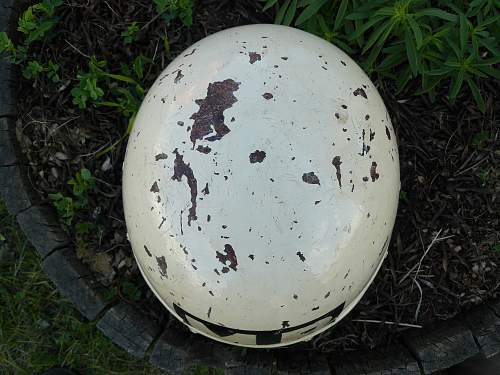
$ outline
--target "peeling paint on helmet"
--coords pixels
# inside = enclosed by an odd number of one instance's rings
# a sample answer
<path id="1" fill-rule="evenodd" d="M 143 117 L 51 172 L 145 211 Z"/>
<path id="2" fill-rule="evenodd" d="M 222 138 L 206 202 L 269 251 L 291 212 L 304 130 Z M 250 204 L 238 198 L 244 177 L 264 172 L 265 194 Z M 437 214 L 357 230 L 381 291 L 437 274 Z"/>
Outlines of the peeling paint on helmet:
<path id="1" fill-rule="evenodd" d="M 355 306 L 374 278 L 387 253 L 399 195 L 399 164 L 396 137 L 384 104 L 376 89 L 356 63 L 334 45 L 301 30 L 275 25 L 251 25 L 225 30 L 199 41 L 172 61 L 151 88 L 138 113 L 126 153 L 123 175 L 123 196 L 128 235 L 140 270 L 154 293 L 170 312 L 193 331 L 222 342 L 249 347 L 278 347 L 310 339 L 338 322 Z"/>

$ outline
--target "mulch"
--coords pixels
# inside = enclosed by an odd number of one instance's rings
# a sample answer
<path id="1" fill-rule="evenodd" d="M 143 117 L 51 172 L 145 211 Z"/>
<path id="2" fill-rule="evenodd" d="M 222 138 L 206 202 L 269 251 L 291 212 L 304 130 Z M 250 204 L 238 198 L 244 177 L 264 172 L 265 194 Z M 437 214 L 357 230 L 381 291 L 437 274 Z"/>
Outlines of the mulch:
<path id="1" fill-rule="evenodd" d="M 334 354 L 347 351 L 387 346 L 397 341 L 410 325 L 424 326 L 438 320 L 445 320 L 499 295 L 500 279 L 500 235 L 498 194 L 500 190 L 500 140 L 499 123 L 500 103 L 495 96 L 500 90 L 499 81 L 481 82 L 481 90 L 486 101 L 487 112 L 482 114 L 477 108 L 470 94 L 465 91 L 453 105 L 446 99 L 446 87 L 433 102 L 426 96 L 415 96 L 416 83 L 399 96 L 388 82 L 377 82 L 391 116 L 399 142 L 402 190 L 397 218 L 387 258 L 373 284 L 355 309 L 338 325 L 299 347 L 305 350 L 317 350 Z M 127 240 L 121 200 L 121 171 L 126 142 L 120 143 L 105 155 L 98 157 L 98 152 L 119 139 L 127 127 L 126 120 L 113 110 L 93 107 L 81 111 L 72 104 L 71 92 L 78 70 L 87 71 L 88 55 L 108 62 L 108 68 L 117 70 L 122 63 L 131 64 L 135 56 L 142 54 L 153 59 L 144 83 L 147 88 L 175 56 L 196 41 L 213 32 L 237 25 L 272 22 L 272 14 L 259 12 L 253 0 L 196 2 L 192 28 L 186 28 L 178 20 L 167 25 L 156 15 L 150 1 L 87 0 L 83 1 L 69 0 L 60 10 L 60 20 L 52 39 L 36 46 L 34 55 L 42 62 L 54 61 L 61 66 L 62 81 L 55 84 L 44 78 L 33 81 L 22 80 L 19 86 L 17 136 L 29 165 L 29 179 L 43 201 L 50 202 L 47 194 L 59 192 L 70 195 L 71 191 L 66 182 L 85 166 L 96 177 L 96 187 L 89 197 L 89 207 L 77 214 L 76 221 L 89 221 L 97 224 L 99 230 L 78 239 L 72 228 L 67 228 L 80 257 L 93 268 L 95 278 L 110 290 L 110 298 L 125 299 L 162 321 L 168 320 L 168 315 L 149 290 L 139 273 Z M 125 46 L 120 35 L 133 20 L 142 27 L 139 42 Z M 140 296 L 132 297 L 122 286 L 131 281 L 139 288 Z M 170 44 L 170 56 L 165 55 L 161 39 L 167 33 Z M 480 143 L 477 134 L 487 134 Z"/>

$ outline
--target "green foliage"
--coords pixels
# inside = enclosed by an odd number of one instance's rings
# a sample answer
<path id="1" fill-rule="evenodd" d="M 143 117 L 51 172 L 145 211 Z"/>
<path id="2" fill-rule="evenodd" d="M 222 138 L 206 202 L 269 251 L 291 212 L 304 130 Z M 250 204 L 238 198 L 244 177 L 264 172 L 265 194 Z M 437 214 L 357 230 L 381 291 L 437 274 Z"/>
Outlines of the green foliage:
<path id="1" fill-rule="evenodd" d="M 77 209 L 75 203 L 71 197 L 66 197 L 62 195 L 63 194 L 59 192 L 54 194 L 49 194 L 49 197 L 57 211 L 58 215 L 62 222 L 68 226 L 72 224 L 76 210 Z"/>
<path id="2" fill-rule="evenodd" d="M 73 103 L 82 109 L 87 108 L 89 102 L 96 106 L 107 107 L 118 110 L 124 117 L 128 119 L 128 124 L 123 137 L 110 146 L 97 154 L 98 157 L 110 151 L 114 146 L 120 142 L 131 132 L 137 112 L 144 97 L 144 90 L 142 86 L 139 82 L 144 78 L 145 65 L 151 61 L 142 55 L 138 55 L 133 62 L 132 69 L 125 65 L 121 67 L 121 74 L 108 73 L 105 69 L 107 64 L 106 61 L 98 61 L 94 56 L 90 59 L 88 72 L 77 74 L 78 85 L 72 89 Z M 134 75 L 137 79 L 132 78 Z"/>
<path id="3" fill-rule="evenodd" d="M 55 18 L 55 14 L 56 8 L 62 4 L 62 0 L 44 0 L 44 1 L 29 7 L 27 9 L 21 16 L 18 22 L 18 31 L 26 35 L 25 43 L 28 45 L 36 41 L 43 39 L 47 34 L 55 25 L 57 22 L 57 18 Z"/>
<path id="4" fill-rule="evenodd" d="M 27 79 L 34 79 L 38 77 L 40 73 L 47 72 L 49 79 L 57 83 L 60 79 L 58 74 L 59 66 L 50 60 L 46 68 L 41 62 L 34 60 L 30 60 L 29 53 L 30 46 L 35 42 L 45 40 L 49 37 L 52 30 L 59 20 L 55 15 L 56 9 L 62 4 L 62 0 L 44 0 L 41 2 L 33 5 L 27 8 L 19 18 L 17 30 L 23 34 L 24 39 L 17 47 L 8 36 L 6 32 L 0 32 L 0 53 L 8 60 L 12 63 L 22 65 L 23 76 Z"/>
<path id="5" fill-rule="evenodd" d="M 75 177 L 68 180 L 68 184 L 72 189 L 72 197 L 65 196 L 60 192 L 48 195 L 57 211 L 62 222 L 68 226 L 72 225 L 75 216 L 77 212 L 88 207 L 88 192 L 95 187 L 95 181 L 89 170 L 83 167 L 76 175 Z M 82 235 L 87 229 L 91 230 L 89 226 L 82 223 L 77 225 L 76 230 L 82 232 Z"/>
<path id="6" fill-rule="evenodd" d="M 153 0 L 158 14 L 162 15 L 165 22 L 168 23 L 174 19 L 179 18 L 185 26 L 192 27 L 192 0 Z"/>
<path id="7" fill-rule="evenodd" d="M 37 77 L 40 73 L 44 71 L 44 69 L 42 65 L 37 61 L 30 61 L 23 70 L 22 75 L 27 79 L 33 79 Z"/>
<path id="8" fill-rule="evenodd" d="M 72 188 L 73 195 L 80 201 L 86 203 L 87 199 L 87 195 L 88 191 L 95 187 L 95 181 L 90 171 L 86 168 L 82 168 L 76 175 L 75 178 L 71 178 L 68 183 Z"/>
<path id="9" fill-rule="evenodd" d="M 50 59 L 48 65 L 46 69 L 48 78 L 52 81 L 55 82 L 59 82 L 60 80 L 59 72 L 60 68 L 58 64 L 53 63 L 52 59 L 51 61 Z"/>
<path id="10" fill-rule="evenodd" d="M 497 244 L 492 247 L 493 251 L 498 252 L 500 252 L 500 244 Z"/>
<path id="11" fill-rule="evenodd" d="M 452 102 L 465 87 L 471 92 L 480 110 L 485 112 L 485 102 L 481 95 L 478 84 L 481 79 L 500 78 L 500 73 L 494 66 L 500 62 L 499 44 L 500 36 L 500 18 L 498 0 L 451 1 L 443 0 L 435 2 L 428 0 L 375 0 L 371 1 L 353 0 L 260 0 L 265 2 L 264 10 L 274 6 L 277 10 L 275 22 L 286 25 L 296 25 L 333 43 L 351 54 L 358 54 L 363 68 L 370 74 L 376 74 L 379 78 L 394 80 L 398 92 L 402 91 L 411 79 L 419 79 L 422 88 L 416 94 L 428 93 L 431 98 L 435 97 L 437 88 L 445 84 L 449 85 L 449 97 Z"/>
<path id="12" fill-rule="evenodd" d="M 122 37 L 125 44 L 130 44 L 136 41 L 137 39 L 137 35 L 140 29 L 139 28 L 137 24 L 137 22 L 132 22 L 125 31 L 121 33 L 121 37 Z"/>
<path id="13" fill-rule="evenodd" d="M 88 63 L 89 71 L 85 73 L 81 73 L 76 76 L 79 81 L 78 86 L 74 87 L 71 92 L 73 99 L 73 104 L 78 105 L 82 109 L 87 108 L 87 101 L 98 102 L 104 95 L 104 91 L 98 85 L 98 81 L 104 74 L 101 68 L 106 67 L 106 61 L 99 61 L 93 56 Z"/>

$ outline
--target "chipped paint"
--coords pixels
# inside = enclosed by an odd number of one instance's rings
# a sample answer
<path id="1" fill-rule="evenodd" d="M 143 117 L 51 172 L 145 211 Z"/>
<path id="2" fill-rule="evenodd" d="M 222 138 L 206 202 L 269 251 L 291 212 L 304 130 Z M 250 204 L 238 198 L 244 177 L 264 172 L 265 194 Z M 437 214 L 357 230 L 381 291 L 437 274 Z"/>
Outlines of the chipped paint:
<path id="1" fill-rule="evenodd" d="M 266 152 L 258 150 L 253 151 L 249 156 L 250 163 L 260 163 L 264 160 L 266 156 Z"/>
<path id="2" fill-rule="evenodd" d="M 168 155 L 164 153 L 160 153 L 155 156 L 155 161 L 166 160 L 168 157 Z"/>
<path id="3" fill-rule="evenodd" d="M 261 54 L 260 54 L 256 52 L 249 52 L 249 60 L 250 64 L 254 64 L 257 61 L 261 61 Z"/>
<path id="4" fill-rule="evenodd" d="M 315 184 L 320 185 L 320 181 L 318 177 L 316 176 L 314 172 L 306 172 L 308 173 L 303 173 L 302 178 L 303 182 L 304 182 L 308 184 Z"/>
<path id="5" fill-rule="evenodd" d="M 167 265 L 166 260 L 164 256 L 160 256 L 162 257 L 156 257 L 157 264 L 160 271 L 161 276 L 168 278 L 167 271 Z"/>
<path id="6" fill-rule="evenodd" d="M 341 158 L 340 156 L 335 156 L 332 161 L 332 163 L 334 166 L 336 170 L 336 177 L 340 188 L 342 187 L 341 178 L 341 169 L 340 167 L 342 163 Z"/>
<path id="7" fill-rule="evenodd" d="M 208 141 L 212 141 L 219 140 L 231 131 L 224 121 L 224 111 L 232 107 L 237 101 L 234 92 L 238 90 L 240 83 L 230 79 L 225 79 L 227 80 L 210 83 L 207 89 L 207 94 L 205 98 L 194 100 L 199 107 L 198 111 L 191 115 L 190 119 L 194 120 L 191 131 L 190 138 L 194 148 L 196 141 L 204 139 Z"/>
<path id="8" fill-rule="evenodd" d="M 189 162 L 187 165 L 183 159 L 183 155 L 179 154 L 178 149 L 174 149 L 174 154 L 176 155 L 174 163 L 174 173 L 171 178 L 176 181 L 181 182 L 184 175 L 187 180 L 188 185 L 190 189 L 191 199 L 191 206 L 189 210 L 188 221 L 188 225 L 191 225 L 191 221 L 197 219 L 196 213 L 197 201 L 196 202 L 197 194 L 197 181 L 191 168 Z"/>
<path id="9" fill-rule="evenodd" d="M 379 179 L 379 173 L 377 173 L 377 163 L 373 161 L 370 170 L 370 174 L 372 181 L 373 182 L 374 182 Z"/>
<path id="10" fill-rule="evenodd" d="M 358 96 L 359 95 L 365 98 L 366 99 L 368 99 L 367 95 L 364 89 L 362 88 L 357 88 L 353 93 L 354 96 Z"/>
<path id="11" fill-rule="evenodd" d="M 177 72 L 177 74 L 175 78 L 174 79 L 174 83 L 177 84 L 181 81 L 184 76 L 181 69 L 180 68 Z"/>
<path id="12" fill-rule="evenodd" d="M 152 185 L 150 189 L 150 192 L 157 193 L 159 193 L 160 192 L 159 187 L 157 181 L 155 181 Z"/>
<path id="13" fill-rule="evenodd" d="M 228 261 L 229 263 L 229 268 L 233 269 L 231 270 L 237 271 L 238 262 L 237 259 L 235 252 L 233 248 L 230 244 L 225 244 L 224 247 L 224 251 L 225 255 L 223 254 L 218 251 L 216 253 L 216 257 L 219 261 L 225 265 Z"/>
<path id="14" fill-rule="evenodd" d="M 208 146 L 206 146 L 198 145 L 196 149 L 199 152 L 205 154 L 207 154 L 211 152 L 211 148 Z"/>

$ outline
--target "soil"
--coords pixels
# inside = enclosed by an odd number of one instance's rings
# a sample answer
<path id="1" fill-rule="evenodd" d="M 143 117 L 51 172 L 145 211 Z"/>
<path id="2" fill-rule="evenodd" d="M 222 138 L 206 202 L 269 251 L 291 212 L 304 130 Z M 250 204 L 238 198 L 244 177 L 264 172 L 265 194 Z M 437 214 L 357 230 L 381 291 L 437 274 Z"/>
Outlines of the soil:
<path id="1" fill-rule="evenodd" d="M 487 109 L 485 115 L 479 111 L 470 94 L 464 92 L 453 105 L 448 102 L 445 88 L 432 103 L 426 96 L 415 96 L 416 84 L 397 96 L 390 84 L 378 82 L 379 89 L 390 112 L 399 143 L 402 190 L 397 219 L 387 258 L 371 287 L 353 312 L 334 328 L 299 346 L 306 350 L 317 350 L 334 354 L 346 351 L 384 347 L 398 340 L 409 325 L 424 326 L 436 320 L 444 320 L 498 295 L 500 291 L 500 230 L 499 220 L 500 162 L 499 102 L 495 96 L 500 90 L 499 82 L 489 81 L 480 83 Z M 149 290 L 139 273 L 127 240 L 121 200 L 121 171 L 126 141 L 117 144 L 108 154 L 98 157 L 97 153 L 118 140 L 127 128 L 126 120 L 114 110 L 92 107 L 81 111 L 72 104 L 71 92 L 78 71 L 87 71 L 88 55 L 108 62 L 108 69 L 117 71 L 122 63 L 130 64 L 139 53 L 154 59 L 143 85 L 147 88 L 175 56 L 196 41 L 216 31 L 237 25 L 272 22 L 273 15 L 259 12 L 253 0 L 225 1 L 197 1 L 194 8 L 193 26 L 189 29 L 176 20 L 167 26 L 156 14 L 151 1 L 88 0 L 84 1 L 68 0 L 59 10 L 60 19 L 53 39 L 35 47 L 36 57 L 42 62 L 55 61 L 61 66 L 62 83 L 53 83 L 45 78 L 30 81 L 22 80 L 19 86 L 19 117 L 17 123 L 17 135 L 29 165 L 29 178 L 42 200 L 49 202 L 48 193 L 72 194 L 67 182 L 84 166 L 96 177 L 96 187 L 89 195 L 89 206 L 77 214 L 75 222 L 89 221 L 96 224 L 99 229 L 78 239 L 73 228 L 66 228 L 73 239 L 80 258 L 90 265 L 96 278 L 111 291 L 109 298 L 127 299 L 160 320 L 168 319 L 167 314 Z M 123 45 L 120 33 L 136 20 L 141 28 L 139 41 L 129 46 Z M 167 33 L 172 51 L 166 54 L 160 38 Z M 479 143 L 477 137 L 479 133 L 488 135 Z"/>

